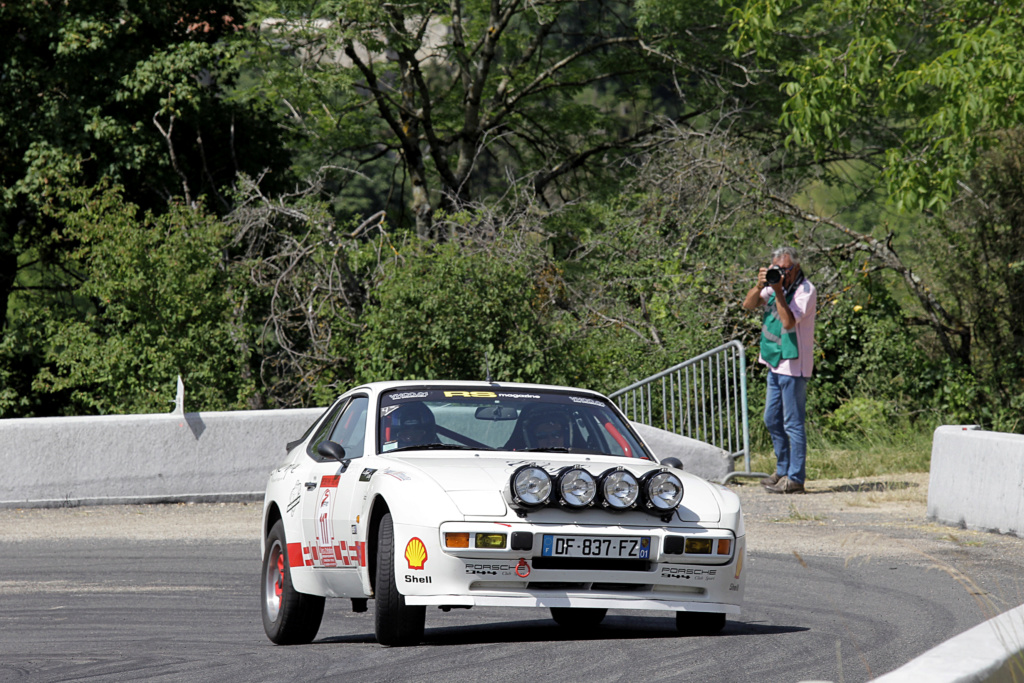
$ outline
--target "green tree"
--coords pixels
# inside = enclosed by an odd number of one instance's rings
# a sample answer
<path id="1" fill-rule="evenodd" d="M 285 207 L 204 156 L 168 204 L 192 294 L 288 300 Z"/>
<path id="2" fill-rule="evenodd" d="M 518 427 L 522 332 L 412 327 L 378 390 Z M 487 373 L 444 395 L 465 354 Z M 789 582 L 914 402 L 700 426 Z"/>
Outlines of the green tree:
<path id="1" fill-rule="evenodd" d="M 1024 130 L 1019 129 L 1000 135 L 1000 146 L 984 155 L 981 162 L 964 181 L 963 187 L 941 219 L 926 224 L 920 233 L 922 260 L 930 265 L 927 271 L 929 279 L 936 283 L 969 334 L 968 365 L 979 387 L 973 421 L 1019 430 L 1024 426 L 1019 417 L 1024 404 Z"/>
<path id="2" fill-rule="evenodd" d="M 499 381 L 578 383 L 586 361 L 581 345 L 573 342 L 555 300 L 550 264 L 530 259 L 529 251 L 511 260 L 509 248 L 486 251 L 466 251 L 454 242 L 428 249 L 414 244 L 400 252 L 401 256 L 385 266 L 383 278 L 375 287 L 363 320 L 367 328 L 360 340 L 363 352 L 358 366 L 362 380 L 432 378 L 481 380 L 485 377 L 488 361 L 492 377 Z"/>
<path id="3" fill-rule="evenodd" d="M 362 327 L 361 319 L 367 297 L 379 273 L 381 260 L 389 258 L 395 249 L 381 211 L 364 220 L 354 219 L 351 224 L 339 223 L 324 196 L 323 177 L 319 177 L 286 196 L 266 196 L 257 179 L 241 176 L 236 198 L 237 206 L 225 219 L 232 228 L 233 269 L 252 284 L 250 307 L 259 312 L 260 324 L 255 339 L 259 351 L 260 383 L 267 404 L 279 407 L 306 407 L 326 404 L 353 382 L 356 363 L 361 353 L 357 336 Z"/>
<path id="4" fill-rule="evenodd" d="M 61 266 L 77 284 L 64 294 L 73 305 L 57 306 L 50 302 L 16 309 L 10 332 L 0 349 L 8 351 L 27 335 L 43 331 L 45 362 L 32 381 L 35 392 L 62 396 L 61 412 L 68 415 L 170 411 L 176 377 L 181 374 L 188 388 L 188 410 L 209 410 L 247 407 L 257 390 L 251 366 L 251 327 L 246 320 L 244 280 L 234 278 L 225 261 L 224 247 L 230 236 L 230 227 L 204 211 L 178 205 L 161 215 L 144 212 L 124 199 L 120 188 L 103 185 L 90 189 L 74 189 L 61 193 L 62 204 L 51 206 L 47 211 L 66 228 L 62 239 L 69 245 Z M 8 386 L 0 396 L 0 411 L 16 410 L 18 397 Z"/>
<path id="5" fill-rule="evenodd" d="M 898 206 L 911 210 L 942 209 L 957 193 L 957 185 L 977 162 L 982 152 L 998 142 L 1000 132 L 1024 124 L 1024 72 L 1019 67 L 1024 60 L 1024 8 L 1018 3 L 993 3 L 982 0 L 900 0 L 879 3 L 872 0 L 747 0 L 730 7 L 735 54 L 755 53 L 766 70 L 778 72 L 786 99 L 780 121 L 793 148 L 811 148 L 820 160 L 843 154 L 868 159 L 881 168 L 888 195 Z"/>
<path id="6" fill-rule="evenodd" d="M 235 74 L 224 68 L 232 48 L 220 39 L 240 28 L 239 12 L 232 1 L 212 4 L 206 0 L 143 1 L 139 0 L 86 0 L 69 4 L 31 0 L 0 5 L 0 30 L 7 38 L 0 47 L 3 87 L 0 91 L 0 190 L 3 200 L 0 210 L 0 273 L 0 309 L 6 310 L 7 299 L 18 276 L 20 252 L 45 241 L 55 226 L 45 224 L 39 207 L 49 188 L 69 183 L 91 185 L 106 177 L 120 184 L 129 199 L 144 208 L 160 210 L 176 196 L 189 204 L 208 194 L 215 210 L 230 209 L 221 193 L 239 170 L 258 171 L 270 164 L 280 165 L 263 111 L 227 102 L 222 93 Z"/>
<path id="7" fill-rule="evenodd" d="M 410 209 L 421 237 L 441 237 L 432 223 L 435 209 L 455 210 L 466 201 L 500 197 L 509 179 L 529 179 L 537 195 L 549 203 L 560 203 L 622 175 L 621 159 L 644 145 L 663 117 L 692 121 L 721 106 L 736 87 L 730 73 L 739 72 L 721 49 L 727 38 L 717 2 L 691 3 L 686 13 L 675 17 L 700 38 L 671 40 L 661 16 L 628 2 L 562 0 L 534 5 L 517 0 L 436 2 L 427 0 L 396 4 L 357 0 L 255 2 L 250 25 L 260 28 L 244 35 L 260 42 L 247 53 L 256 56 L 261 76 L 248 93 L 280 104 L 288 114 L 286 123 L 314 169 L 331 163 L 343 174 L 388 173 Z"/>
<path id="8" fill-rule="evenodd" d="M 286 158 L 271 132 L 274 120 L 259 105 L 230 102 L 224 95 L 236 76 L 228 60 L 235 48 L 222 39 L 242 28 L 241 15 L 233 0 L 83 0 L 70 3 L 27 0 L 0 4 L 0 115 L 0 335 L 15 335 L 14 322 L 33 313 L 25 308 L 78 307 L 80 300 L 67 294 L 80 286 L 79 274 L 64 270 L 65 252 L 76 246 L 63 237 L 63 215 L 46 210 L 55 189 L 70 186 L 91 187 L 106 179 L 118 183 L 127 202 L 160 214 L 179 202 L 196 207 L 207 197 L 206 207 L 221 214 L 232 208 L 226 190 L 239 172 L 285 167 Z M 62 410 L 31 389 L 32 379 L 46 362 L 42 358 L 48 340 L 21 336 L 4 341 L 7 356 L 1 369 L 5 388 L 30 415 Z"/>

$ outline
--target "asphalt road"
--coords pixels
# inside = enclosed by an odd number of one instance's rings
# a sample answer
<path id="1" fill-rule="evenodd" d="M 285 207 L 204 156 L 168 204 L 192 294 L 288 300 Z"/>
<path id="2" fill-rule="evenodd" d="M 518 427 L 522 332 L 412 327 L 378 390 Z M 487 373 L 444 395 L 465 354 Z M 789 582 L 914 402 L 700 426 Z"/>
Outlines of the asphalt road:
<path id="1" fill-rule="evenodd" d="M 612 611 L 598 632 L 585 636 L 560 629 L 543 610 L 513 609 L 429 610 L 424 644 L 414 648 L 386 649 L 374 643 L 372 613 L 352 614 L 347 600 L 329 600 L 317 641 L 308 646 L 277 647 L 265 639 L 259 615 L 259 504 L 105 506 L 50 510 L 0 510 L 0 681 L 268 681 L 339 678 L 349 681 L 632 681 L 789 682 L 820 680 L 848 683 L 871 680 L 1005 609 L 1024 603 L 1024 539 L 934 525 L 926 522 L 927 474 L 880 479 L 809 482 L 807 496 L 770 496 L 755 484 L 737 486 L 747 521 L 748 582 L 743 614 L 714 637 L 679 637 L 671 615 Z"/>
<path id="2" fill-rule="evenodd" d="M 258 608 L 258 541 L 128 541 L 102 537 L 0 541 L 0 681 L 258 681 L 335 678 L 351 681 L 628 681 L 865 681 L 893 669 L 936 644 L 992 616 L 952 573 L 936 570 L 927 559 L 859 559 L 758 551 L 750 553 L 747 598 L 743 615 L 714 637 L 677 636 L 671 616 L 613 611 L 596 634 L 582 637 L 560 629 L 543 610 L 479 609 L 452 612 L 428 611 L 425 643 L 415 648 L 385 649 L 374 642 L 372 612 L 353 614 L 346 600 L 329 600 L 317 641 L 309 646 L 277 647 L 263 635 Z M 1019 585 L 1019 563 L 994 561 L 977 567 L 971 580 L 990 585 Z"/>

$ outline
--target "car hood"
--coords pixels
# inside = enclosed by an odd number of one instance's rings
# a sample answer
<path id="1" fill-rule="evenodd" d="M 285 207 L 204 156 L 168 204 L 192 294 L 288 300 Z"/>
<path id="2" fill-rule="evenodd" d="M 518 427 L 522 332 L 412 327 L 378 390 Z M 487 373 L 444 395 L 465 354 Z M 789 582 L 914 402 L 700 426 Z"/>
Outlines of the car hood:
<path id="1" fill-rule="evenodd" d="M 516 516 L 507 507 L 504 493 L 512 473 L 523 464 L 537 464 L 553 475 L 565 466 L 582 465 L 595 475 L 621 465 L 638 477 L 653 469 L 662 469 L 661 465 L 650 461 L 609 456 L 587 456 L 540 453 L 446 453 L 442 451 L 433 451 L 428 454 L 387 456 L 409 474 L 416 473 L 431 480 L 449 495 L 462 512 L 468 516 Z M 721 499 L 716 486 L 697 476 L 675 469 L 683 484 L 684 496 L 673 521 L 687 523 L 715 523 L 721 520 Z M 601 510 L 567 511 L 553 507 L 529 513 L 533 521 L 565 523 L 565 515 L 585 514 L 596 523 L 598 514 L 614 521 L 605 523 L 635 523 L 634 516 L 647 522 L 657 518 L 642 512 L 617 513 Z M 628 522 L 623 515 L 631 516 Z"/>

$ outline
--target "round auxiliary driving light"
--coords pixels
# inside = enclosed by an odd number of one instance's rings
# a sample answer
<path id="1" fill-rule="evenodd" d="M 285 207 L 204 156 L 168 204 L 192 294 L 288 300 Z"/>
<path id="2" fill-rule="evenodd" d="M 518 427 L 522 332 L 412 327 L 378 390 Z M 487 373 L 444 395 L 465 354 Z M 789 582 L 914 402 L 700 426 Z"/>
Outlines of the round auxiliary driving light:
<path id="1" fill-rule="evenodd" d="M 552 492 L 552 481 L 550 475 L 542 468 L 534 464 L 520 466 L 512 475 L 510 479 L 510 497 L 513 505 L 520 508 L 531 509 L 542 507 L 548 503 Z"/>
<path id="2" fill-rule="evenodd" d="M 676 509 L 680 503 L 683 495 L 683 485 L 678 476 L 665 470 L 654 470 L 641 477 L 641 486 L 644 496 L 644 508 L 653 513 L 663 513 L 670 512 Z"/>
<path id="3" fill-rule="evenodd" d="M 593 505 L 597 494 L 597 482 L 594 476 L 580 466 L 573 466 L 563 469 L 556 479 L 556 490 L 560 496 L 560 503 L 571 508 L 584 508 Z"/>
<path id="4" fill-rule="evenodd" d="M 615 510 L 628 510 L 636 507 L 640 491 L 639 483 L 636 477 L 630 472 L 621 467 L 604 471 L 599 480 L 598 487 L 603 499 L 602 505 Z"/>

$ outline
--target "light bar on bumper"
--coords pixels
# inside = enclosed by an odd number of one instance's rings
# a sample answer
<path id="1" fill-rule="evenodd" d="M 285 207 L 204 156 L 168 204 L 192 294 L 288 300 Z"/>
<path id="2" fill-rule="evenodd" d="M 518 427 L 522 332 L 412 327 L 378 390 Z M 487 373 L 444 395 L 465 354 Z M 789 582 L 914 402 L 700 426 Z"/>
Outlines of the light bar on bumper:
<path id="1" fill-rule="evenodd" d="M 556 481 L 556 489 L 560 497 L 559 502 L 564 506 L 576 509 L 580 509 L 592 506 L 597 496 L 597 481 L 594 476 L 581 466 L 565 467 L 559 474 Z"/>
<path id="2" fill-rule="evenodd" d="M 513 507 L 523 510 L 539 509 L 549 502 L 553 488 L 551 476 L 542 468 L 535 464 L 529 464 L 517 468 L 510 478 L 509 482 L 508 497 Z"/>
<path id="3" fill-rule="evenodd" d="M 537 510 L 549 504 L 577 510 L 588 508 L 599 502 L 602 509 L 620 511 L 639 509 L 662 518 L 665 522 L 681 503 L 684 491 L 682 482 L 677 475 L 664 468 L 650 471 L 638 479 L 633 473 L 621 466 L 608 469 L 596 477 L 579 464 L 562 468 L 554 478 L 535 462 L 517 468 L 510 477 L 505 493 L 508 503 L 522 516 L 529 511 Z"/>
<path id="4" fill-rule="evenodd" d="M 675 510 L 681 502 L 683 495 L 683 485 L 678 476 L 666 470 L 652 470 L 640 479 L 644 497 L 644 505 L 647 511 L 657 514 L 663 514 Z"/>

